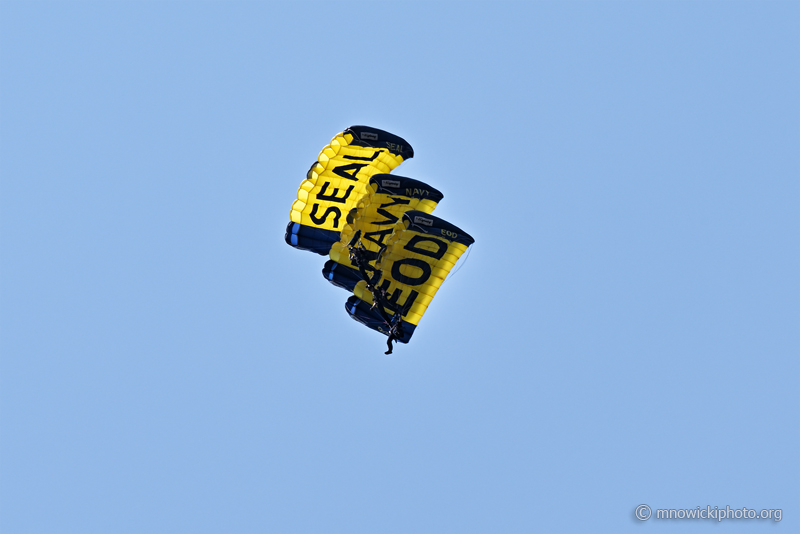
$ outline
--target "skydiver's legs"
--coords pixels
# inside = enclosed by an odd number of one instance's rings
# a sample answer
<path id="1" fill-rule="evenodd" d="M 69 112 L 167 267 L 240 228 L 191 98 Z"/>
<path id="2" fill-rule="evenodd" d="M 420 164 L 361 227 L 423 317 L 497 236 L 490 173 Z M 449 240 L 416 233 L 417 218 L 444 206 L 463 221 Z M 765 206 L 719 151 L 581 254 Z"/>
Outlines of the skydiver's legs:
<path id="1" fill-rule="evenodd" d="M 393 332 L 392 334 L 390 334 L 387 340 L 388 351 L 385 352 L 386 356 L 392 354 L 393 349 L 392 345 L 392 341 L 395 339 L 394 334 Z"/>

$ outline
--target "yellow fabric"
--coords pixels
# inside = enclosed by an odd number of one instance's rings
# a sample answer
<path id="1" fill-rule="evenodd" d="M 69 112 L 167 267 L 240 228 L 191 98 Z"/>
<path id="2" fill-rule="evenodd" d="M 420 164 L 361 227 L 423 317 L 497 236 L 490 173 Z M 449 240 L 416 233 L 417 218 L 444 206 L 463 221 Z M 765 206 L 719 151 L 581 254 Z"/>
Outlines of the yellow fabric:
<path id="1" fill-rule="evenodd" d="M 434 235 L 416 231 L 406 227 L 406 223 L 402 220 L 395 225 L 393 234 L 388 240 L 386 250 L 375 266 L 382 271 L 382 277 L 378 285 L 386 290 L 388 300 L 400 308 L 406 306 L 410 299 L 413 303 L 403 316 L 404 320 L 412 324 L 417 325 L 440 286 L 461 255 L 467 250 L 468 246 L 451 241 L 444 235 Z M 355 296 L 366 302 L 373 304 L 372 294 L 366 288 L 366 282 L 360 281 L 354 289 Z M 387 314 L 392 315 L 395 311 L 386 309 Z M 398 274 L 405 279 L 401 281 L 396 278 Z"/>
<path id="2" fill-rule="evenodd" d="M 378 173 L 388 173 L 402 163 L 404 157 L 391 153 L 388 149 L 351 145 L 353 138 L 352 134 L 339 133 L 320 153 L 318 159 L 312 166 L 300 187 L 290 213 L 291 221 L 307 226 L 328 230 L 340 231 L 344 227 L 346 215 L 357 203 L 364 193 L 370 177 Z"/>
<path id="3" fill-rule="evenodd" d="M 366 186 L 366 192 L 359 201 L 351 223 L 347 223 L 341 231 L 341 239 L 331 247 L 330 257 L 333 261 L 355 269 L 349 258 L 348 244 L 358 230 L 361 231 L 361 242 L 365 249 L 371 252 L 378 253 L 382 245 L 386 244 L 393 231 L 396 224 L 406 211 L 416 210 L 431 214 L 438 203 L 433 200 L 422 198 L 414 198 L 404 195 L 380 193 L 378 185 L 373 183 Z M 417 196 L 421 193 L 414 191 Z"/>

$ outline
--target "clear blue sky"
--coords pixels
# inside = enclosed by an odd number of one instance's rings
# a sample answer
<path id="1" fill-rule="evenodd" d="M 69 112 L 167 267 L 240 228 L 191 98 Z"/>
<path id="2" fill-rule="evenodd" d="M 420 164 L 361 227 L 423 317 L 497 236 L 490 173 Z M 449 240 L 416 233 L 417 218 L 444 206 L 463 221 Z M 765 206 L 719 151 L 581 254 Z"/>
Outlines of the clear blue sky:
<path id="1" fill-rule="evenodd" d="M 800 2 L 532 2 L 518 3 L 168 2 L 5 2 L 0 5 L 0 530 L 5 533 L 511 533 L 800 531 Z M 403 136 L 417 153 L 395 172 L 427 182 L 446 195 L 434 213 L 468 231 L 477 241 L 465 266 L 440 291 L 409 344 L 385 357 L 384 337 L 350 320 L 343 307 L 347 295 L 321 278 L 322 258 L 287 247 L 282 238 L 297 188 L 318 152 L 336 133 L 353 124 L 368 124 Z M 783 521 L 638 522 L 632 512 L 643 503 L 655 508 L 781 508 Z"/>

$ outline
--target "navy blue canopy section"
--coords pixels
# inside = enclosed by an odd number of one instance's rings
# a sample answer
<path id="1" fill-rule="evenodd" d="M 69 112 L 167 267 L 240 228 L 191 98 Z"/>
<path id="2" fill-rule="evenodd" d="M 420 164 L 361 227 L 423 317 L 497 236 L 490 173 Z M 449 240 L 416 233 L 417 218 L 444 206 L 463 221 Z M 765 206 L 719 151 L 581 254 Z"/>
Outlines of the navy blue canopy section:
<path id="1" fill-rule="evenodd" d="M 325 278 L 334 285 L 344 289 L 349 292 L 353 292 L 356 285 L 362 278 L 360 272 L 356 269 L 338 263 L 328 259 L 323 268 L 322 273 Z"/>
<path id="2" fill-rule="evenodd" d="M 439 236 L 454 242 L 460 243 L 468 247 L 474 243 L 474 239 L 468 234 L 454 225 L 444 220 L 421 211 L 415 211 L 414 210 L 403 213 L 403 220 L 410 223 L 407 227 L 419 232 Z"/>
<path id="3" fill-rule="evenodd" d="M 340 232 L 336 231 L 320 229 L 302 225 L 298 223 L 290 222 L 287 226 L 285 237 L 286 243 L 295 248 L 310 251 L 324 256 L 328 255 L 332 245 L 339 240 Z"/>
<path id="4" fill-rule="evenodd" d="M 391 152 L 401 156 L 405 160 L 413 158 L 414 154 L 413 149 L 406 140 L 398 136 L 383 130 L 367 126 L 360 125 L 356 125 L 345 129 L 343 133 L 353 135 L 353 139 L 350 144 L 357 146 L 366 146 L 378 148 L 386 148 Z"/>
<path id="5" fill-rule="evenodd" d="M 376 193 L 381 194 L 403 196 L 408 198 L 421 199 L 427 199 L 437 203 L 443 199 L 443 194 L 438 190 L 423 182 L 414 179 L 392 174 L 376 174 L 370 177 L 369 183 L 377 187 Z"/>
<path id="6" fill-rule="evenodd" d="M 347 312 L 352 318 L 370 328 L 388 336 L 389 334 L 389 327 L 383 319 L 378 311 L 371 309 L 371 305 L 354 296 L 350 296 L 345 305 Z M 403 343 L 408 343 L 414 333 L 416 325 L 406 322 L 402 322 L 402 336 L 396 340 Z"/>

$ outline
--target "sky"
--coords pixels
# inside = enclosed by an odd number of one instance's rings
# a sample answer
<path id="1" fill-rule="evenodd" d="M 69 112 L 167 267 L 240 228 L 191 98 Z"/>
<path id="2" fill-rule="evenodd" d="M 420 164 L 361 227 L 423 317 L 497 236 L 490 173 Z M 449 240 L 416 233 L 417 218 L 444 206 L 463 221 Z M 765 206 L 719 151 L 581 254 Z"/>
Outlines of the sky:
<path id="1" fill-rule="evenodd" d="M 0 2 L 0 531 L 7 533 L 493 533 L 799 532 L 800 516 L 800 2 L 757 2 L 23 2 Z M 416 153 L 393 172 L 425 182 L 445 193 L 434 214 L 464 229 L 477 240 L 457 274 L 444 283 L 410 341 L 385 357 L 385 337 L 351 320 L 344 309 L 347 293 L 322 279 L 323 257 L 293 249 L 283 242 L 292 202 L 311 162 L 336 133 L 357 123 L 381 128 L 407 139 Z M 656 509 L 781 509 L 781 519 L 658 520 Z M 641 522 L 633 511 L 646 503 L 654 516 Z"/>

